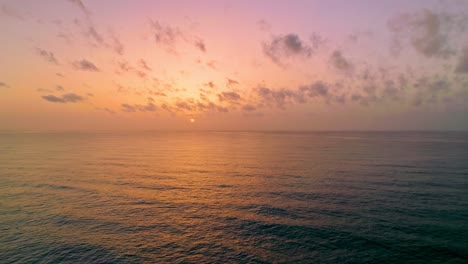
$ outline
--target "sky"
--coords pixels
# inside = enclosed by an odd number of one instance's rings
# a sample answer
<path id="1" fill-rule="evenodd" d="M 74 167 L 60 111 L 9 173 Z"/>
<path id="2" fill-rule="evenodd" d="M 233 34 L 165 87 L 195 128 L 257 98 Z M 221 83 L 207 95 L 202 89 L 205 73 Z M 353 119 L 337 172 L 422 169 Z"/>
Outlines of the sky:
<path id="1" fill-rule="evenodd" d="M 59 130 L 352 130 L 468 130 L 468 1 L 462 0 L 378 0 L 281 1 L 277 0 L 162 1 L 150 0 L 0 0 L 0 130 L 26 131 Z"/>

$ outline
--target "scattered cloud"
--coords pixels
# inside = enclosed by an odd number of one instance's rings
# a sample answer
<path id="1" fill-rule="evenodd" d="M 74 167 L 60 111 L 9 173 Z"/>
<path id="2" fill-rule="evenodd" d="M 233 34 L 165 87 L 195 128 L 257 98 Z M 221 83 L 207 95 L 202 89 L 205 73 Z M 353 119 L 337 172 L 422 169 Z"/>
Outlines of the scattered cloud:
<path id="1" fill-rule="evenodd" d="M 111 38 L 112 42 L 111 47 L 115 53 L 117 53 L 119 55 L 123 55 L 124 53 L 124 46 L 121 42 L 120 40 L 116 35 L 112 34 L 111 33 Z"/>
<path id="2" fill-rule="evenodd" d="M 448 13 L 437 12 L 427 9 L 412 13 L 404 13 L 394 17 L 388 21 L 388 26 L 393 35 L 393 40 L 391 48 L 392 53 L 397 55 L 403 48 L 404 43 L 408 43 L 421 55 L 429 58 L 433 57 L 440 58 L 448 58 L 455 54 L 456 49 L 453 45 L 452 40 L 457 39 L 458 34 L 464 31 L 463 21 L 466 22 L 466 17 Z"/>
<path id="3" fill-rule="evenodd" d="M 100 71 L 98 67 L 93 63 L 85 59 L 84 59 L 77 61 L 73 62 L 73 65 L 75 69 L 86 71 L 93 71 L 97 72 Z"/>
<path id="4" fill-rule="evenodd" d="M 196 48 L 198 48 L 200 51 L 205 52 L 206 52 L 206 47 L 203 41 L 204 40 L 196 40 L 194 44 Z"/>
<path id="5" fill-rule="evenodd" d="M 57 103 L 75 103 L 80 102 L 85 100 L 85 98 L 81 96 L 74 93 L 68 93 L 61 96 L 49 95 L 42 96 L 43 99 L 50 102 Z"/>
<path id="6" fill-rule="evenodd" d="M 81 0 L 68 0 L 68 1 L 76 6 L 87 16 L 91 15 L 90 14 L 90 11 L 88 9 L 83 3 Z"/>
<path id="7" fill-rule="evenodd" d="M 145 70 L 148 71 L 152 71 L 151 67 L 148 64 L 144 59 L 140 59 L 139 62 L 140 67 Z"/>
<path id="8" fill-rule="evenodd" d="M 353 64 L 346 58 L 344 56 L 341 51 L 337 50 L 335 50 L 330 56 L 329 62 L 332 67 L 337 70 L 345 73 L 349 73 L 353 71 Z"/>
<path id="9" fill-rule="evenodd" d="M 162 24 L 157 21 L 150 20 L 150 25 L 153 32 L 155 42 L 160 45 L 164 46 L 168 52 L 175 53 L 176 53 L 176 44 L 179 39 L 183 39 L 185 37 L 184 36 L 180 30 L 176 27 L 172 27 L 165 25 Z"/>
<path id="10" fill-rule="evenodd" d="M 4 82 L 0 82 L 0 88 L 7 88 L 10 86 L 8 85 Z"/>
<path id="11" fill-rule="evenodd" d="M 239 84 L 239 82 L 233 79 L 227 78 L 227 81 L 226 86 L 230 88 Z"/>
<path id="12" fill-rule="evenodd" d="M 8 5 L 4 4 L 3 3 L 0 7 L 0 17 L 3 16 L 4 16 L 20 20 L 24 20 L 24 17 L 19 11 L 12 7 Z"/>
<path id="13" fill-rule="evenodd" d="M 223 92 L 219 94 L 218 93 L 218 97 L 220 101 L 237 101 L 241 99 L 241 97 L 238 93 L 234 92 Z"/>
<path id="14" fill-rule="evenodd" d="M 93 25 L 89 25 L 86 32 L 85 33 L 86 36 L 91 39 L 95 41 L 96 43 L 100 45 L 104 45 L 104 38 L 97 30 Z"/>
<path id="15" fill-rule="evenodd" d="M 247 112 L 252 112 L 256 110 L 256 107 L 250 104 L 247 104 L 242 106 L 242 110 L 246 111 Z"/>
<path id="16" fill-rule="evenodd" d="M 272 89 L 265 87 L 261 87 L 256 90 L 257 94 L 259 97 L 260 101 L 268 106 L 274 106 L 284 110 L 287 104 L 295 103 L 296 102 L 300 103 L 304 103 L 305 101 L 302 91 L 295 89 L 288 89 L 284 88 L 275 90 L 276 89 Z"/>
<path id="17" fill-rule="evenodd" d="M 329 91 L 329 85 L 322 81 L 315 81 L 309 85 L 300 87 L 299 90 L 300 91 L 309 97 L 324 97 L 328 95 Z"/>
<path id="18" fill-rule="evenodd" d="M 458 59 L 458 61 L 455 70 L 456 73 L 467 74 L 468 74 L 468 48 L 465 48 L 465 49 Z"/>
<path id="19" fill-rule="evenodd" d="M 123 104 L 121 105 L 122 109 L 122 111 L 127 112 L 136 112 L 136 108 L 134 106 L 124 103 L 126 104 Z"/>
<path id="20" fill-rule="evenodd" d="M 261 31 L 269 31 L 271 30 L 271 26 L 267 21 L 262 19 L 263 20 L 258 21 L 257 25 L 258 25 Z"/>
<path id="21" fill-rule="evenodd" d="M 53 53 L 49 51 L 47 51 L 43 49 L 37 48 L 36 50 L 38 55 L 42 57 L 45 60 L 50 63 L 57 65 L 59 64 L 58 61 Z"/>
<path id="22" fill-rule="evenodd" d="M 154 99 L 150 97 L 147 98 L 148 102 L 145 104 L 134 104 L 132 105 L 125 103 L 121 105 L 122 109 L 122 111 L 127 112 L 138 112 L 136 111 L 145 112 L 155 112 L 157 109 L 155 104 L 154 103 Z"/>
<path id="23" fill-rule="evenodd" d="M 286 35 L 274 36 L 270 42 L 266 43 L 264 42 L 262 46 L 264 54 L 277 64 L 282 65 L 282 61 L 284 58 L 297 57 L 301 57 L 306 58 L 310 57 L 314 49 L 302 41 L 298 35 L 291 33 Z"/>

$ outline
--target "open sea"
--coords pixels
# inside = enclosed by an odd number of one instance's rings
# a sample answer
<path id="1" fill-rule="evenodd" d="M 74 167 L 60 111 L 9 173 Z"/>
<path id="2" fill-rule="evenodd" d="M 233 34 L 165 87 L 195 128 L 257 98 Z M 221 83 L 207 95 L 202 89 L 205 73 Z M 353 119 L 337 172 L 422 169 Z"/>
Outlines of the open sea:
<path id="1" fill-rule="evenodd" d="M 169 132 L 71 133 L 0 133 L 0 263 L 468 263 L 468 132 Z"/>

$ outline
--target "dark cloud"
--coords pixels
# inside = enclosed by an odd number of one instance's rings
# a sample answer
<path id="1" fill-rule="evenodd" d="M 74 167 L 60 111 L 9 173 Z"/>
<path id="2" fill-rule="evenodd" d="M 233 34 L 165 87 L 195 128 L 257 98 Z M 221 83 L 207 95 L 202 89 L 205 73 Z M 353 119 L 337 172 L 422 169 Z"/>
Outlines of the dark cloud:
<path id="1" fill-rule="evenodd" d="M 331 66 L 335 69 L 342 72 L 349 73 L 353 71 L 353 65 L 349 60 L 344 57 L 341 51 L 335 50 L 330 56 L 330 57 L 329 61 Z"/>
<path id="2" fill-rule="evenodd" d="M 122 107 L 122 111 L 127 112 L 136 112 L 136 108 L 134 106 L 127 104 L 122 104 L 121 107 Z"/>
<path id="3" fill-rule="evenodd" d="M 359 31 L 348 35 L 347 38 L 350 42 L 354 43 L 358 43 L 361 39 L 370 38 L 374 35 L 373 34 L 371 31 Z"/>
<path id="4" fill-rule="evenodd" d="M 247 112 L 252 112 L 256 110 L 256 107 L 250 104 L 248 104 L 243 106 L 242 105 L 242 110 L 246 111 Z"/>
<path id="5" fill-rule="evenodd" d="M 78 7 L 84 14 L 88 16 L 90 15 L 90 11 L 88 9 L 83 3 L 81 0 L 67 0 L 71 3 Z"/>
<path id="6" fill-rule="evenodd" d="M 206 62 L 206 65 L 214 70 L 218 69 L 217 68 L 217 62 L 213 60 Z"/>
<path id="7" fill-rule="evenodd" d="M 292 57 L 304 57 L 306 58 L 310 57 L 313 51 L 312 47 L 306 44 L 300 39 L 298 35 L 294 34 L 288 34 L 286 35 L 276 36 L 268 43 L 264 43 L 262 44 L 264 54 L 277 64 L 282 65 L 282 59 Z"/>
<path id="8" fill-rule="evenodd" d="M 7 83 L 1 82 L 0 83 L 0 88 L 7 88 L 10 86 L 6 84 Z"/>
<path id="9" fill-rule="evenodd" d="M 234 86 L 239 84 L 239 82 L 235 80 L 227 78 L 227 81 L 226 86 L 230 88 Z"/>
<path id="10" fill-rule="evenodd" d="M 312 49 L 315 51 L 322 47 L 326 43 L 326 39 L 325 39 L 320 35 L 316 33 L 314 33 L 310 36 L 310 40 L 312 47 Z"/>
<path id="11" fill-rule="evenodd" d="M 147 71 L 152 71 L 151 67 L 149 67 L 147 63 L 144 59 L 140 59 L 139 62 L 140 67 Z"/>
<path id="12" fill-rule="evenodd" d="M 84 99 L 83 97 L 73 93 L 68 93 L 62 96 L 62 98 L 63 98 L 65 102 L 70 102 L 74 103 L 76 102 L 83 101 Z"/>
<path id="13" fill-rule="evenodd" d="M 0 17 L 2 16 L 6 16 L 12 18 L 22 20 L 24 20 L 24 16 L 18 11 L 10 6 L 6 5 L 7 4 L 2 4 L 0 7 Z"/>
<path id="14" fill-rule="evenodd" d="M 151 20 L 150 23 L 153 33 L 155 42 L 160 45 L 164 46 L 168 52 L 176 53 L 176 44 L 179 39 L 183 39 L 184 37 L 182 33 L 178 28 L 160 24 L 158 21 L 155 21 Z"/>
<path id="15" fill-rule="evenodd" d="M 265 31 L 270 31 L 271 27 L 271 26 L 267 21 L 262 19 L 263 20 L 258 21 L 257 24 L 259 26 L 260 30 Z"/>
<path id="16" fill-rule="evenodd" d="M 111 47 L 114 51 L 116 53 L 119 55 L 123 55 L 124 53 L 124 46 L 121 42 L 119 38 L 113 34 L 112 33 L 111 38 L 112 42 Z"/>
<path id="17" fill-rule="evenodd" d="M 75 103 L 80 102 L 85 100 L 85 98 L 81 96 L 74 93 L 68 93 L 61 96 L 49 95 L 42 96 L 43 99 L 50 102 L 57 103 Z"/>
<path id="18" fill-rule="evenodd" d="M 276 90 L 265 87 L 261 87 L 255 90 L 260 98 L 262 102 L 269 106 L 275 106 L 279 108 L 284 109 L 286 104 L 298 102 L 299 103 L 304 103 L 305 101 L 303 94 L 303 92 L 299 90 L 287 89 L 284 88 Z"/>
<path id="19" fill-rule="evenodd" d="M 47 61 L 53 64 L 57 65 L 59 64 L 57 59 L 56 59 L 54 54 L 51 52 L 38 48 L 36 50 L 38 55 L 40 56 Z"/>
<path id="20" fill-rule="evenodd" d="M 43 88 L 37 88 L 36 91 L 39 92 L 52 92 L 52 90 L 51 89 Z"/>
<path id="21" fill-rule="evenodd" d="M 468 73 L 468 49 L 467 47 L 459 58 L 455 69 L 456 74 L 457 73 L 466 74 Z"/>
<path id="22" fill-rule="evenodd" d="M 104 38 L 97 30 L 93 25 L 89 25 L 87 30 L 85 34 L 87 37 L 93 40 L 98 44 L 100 45 L 104 45 Z"/>
<path id="23" fill-rule="evenodd" d="M 185 44 L 192 45 L 202 52 L 206 52 L 206 45 L 202 38 L 195 35 L 191 35 L 188 31 L 182 30 L 180 28 L 168 25 L 165 25 L 155 20 L 150 20 L 150 27 L 155 40 L 156 44 L 162 46 L 168 53 L 178 54 L 177 47 L 179 43 Z"/>
<path id="24" fill-rule="evenodd" d="M 218 97 L 220 101 L 237 101 L 241 99 L 241 97 L 238 93 L 234 92 L 223 92 L 219 94 L 218 93 Z"/>
<path id="25" fill-rule="evenodd" d="M 197 47 L 200 51 L 205 52 L 206 52 L 206 47 L 203 41 L 202 40 L 198 40 L 194 42 L 195 47 Z"/>
<path id="26" fill-rule="evenodd" d="M 307 96 L 310 97 L 324 97 L 328 95 L 329 93 L 329 85 L 321 81 L 317 81 L 309 85 L 300 87 L 299 90 Z"/>
<path id="27" fill-rule="evenodd" d="M 189 111 L 193 110 L 193 108 L 188 102 L 182 101 L 177 101 L 175 105 L 177 109 L 181 110 L 185 110 Z"/>
<path id="28" fill-rule="evenodd" d="M 55 88 L 56 91 L 64 91 L 64 87 L 60 85 L 57 85 Z"/>
<path id="29" fill-rule="evenodd" d="M 453 85 L 449 80 L 444 77 L 439 76 L 435 75 L 436 76 L 424 76 L 417 79 L 413 85 L 416 91 L 416 92 L 413 98 L 413 106 L 419 106 L 425 104 L 435 104 L 439 102 L 441 98 L 443 98 L 448 95 Z"/>
<path id="30" fill-rule="evenodd" d="M 452 46 L 452 40 L 457 38 L 457 34 L 461 33 L 464 29 L 460 22 L 465 20 L 464 16 L 459 16 L 455 14 L 445 13 L 437 13 L 427 9 L 414 13 L 407 13 L 401 14 L 389 20 L 388 26 L 394 37 L 391 48 L 392 54 L 398 54 L 403 47 L 403 43 L 407 42 L 420 54 L 426 57 L 448 58 L 456 52 Z"/>
<path id="31" fill-rule="evenodd" d="M 145 105 L 138 105 L 137 107 L 140 111 L 145 112 L 152 112 L 156 111 L 156 107 L 154 103 L 150 102 L 149 102 Z"/>
<path id="32" fill-rule="evenodd" d="M 133 67 L 131 67 L 127 61 L 122 61 L 118 63 L 119 69 L 125 72 L 129 72 L 134 70 Z"/>
<path id="33" fill-rule="evenodd" d="M 73 62 L 73 65 L 75 69 L 77 69 L 85 71 L 93 71 L 98 72 L 99 70 L 99 68 L 93 63 L 85 59 L 81 59 L 83 60 Z"/>

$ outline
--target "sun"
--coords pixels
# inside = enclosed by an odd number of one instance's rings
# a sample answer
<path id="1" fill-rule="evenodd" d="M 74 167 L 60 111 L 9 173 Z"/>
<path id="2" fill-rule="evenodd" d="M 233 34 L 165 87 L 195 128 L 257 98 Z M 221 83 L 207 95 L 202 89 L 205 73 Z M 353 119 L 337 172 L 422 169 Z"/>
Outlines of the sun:
<path id="1" fill-rule="evenodd" d="M 192 124 L 193 122 L 194 124 L 195 120 L 194 118 L 190 118 L 189 120 Z"/>

